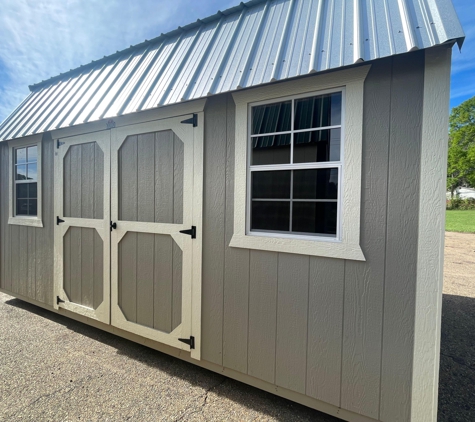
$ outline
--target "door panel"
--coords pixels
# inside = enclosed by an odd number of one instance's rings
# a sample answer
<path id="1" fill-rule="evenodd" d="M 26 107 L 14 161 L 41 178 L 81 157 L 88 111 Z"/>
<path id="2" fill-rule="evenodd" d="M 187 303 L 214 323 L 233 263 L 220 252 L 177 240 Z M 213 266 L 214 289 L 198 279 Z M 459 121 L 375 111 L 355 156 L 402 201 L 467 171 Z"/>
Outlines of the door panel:
<path id="1" fill-rule="evenodd" d="M 106 323 L 110 323 L 110 195 L 110 131 L 59 139 L 55 153 L 55 214 L 59 219 L 55 227 L 55 307 L 69 310 Z"/>
<path id="2" fill-rule="evenodd" d="M 118 156 L 118 185 L 119 199 L 118 220 L 127 221 L 174 223 L 181 224 L 183 220 L 183 178 L 184 144 L 170 129 L 159 132 L 130 136 L 129 135 L 119 149 Z"/>
<path id="3" fill-rule="evenodd" d="M 64 158 L 64 217 L 100 219 L 104 219 L 104 154 L 96 141 L 78 145 L 71 145 L 68 149 Z"/>
<path id="4" fill-rule="evenodd" d="M 111 235 L 111 324 L 120 328 L 183 350 L 190 350 L 190 346 L 178 340 L 194 337 L 197 347 L 190 352 L 193 358 L 200 359 L 199 347 L 201 307 L 201 274 L 193 273 L 193 260 L 198 261 L 201 269 L 201 199 L 197 200 L 195 195 L 201 195 L 201 191 L 195 192 L 195 183 L 199 188 L 202 184 L 202 153 L 202 136 L 199 129 L 181 122 L 184 118 L 180 117 L 113 129 L 111 145 L 111 219 L 118 225 Z M 190 229 L 193 225 L 198 227 L 196 239 L 179 231 Z M 198 159 L 194 158 L 197 151 Z"/>
<path id="5" fill-rule="evenodd" d="M 104 268 L 103 256 L 104 246 L 101 238 L 95 229 L 79 227 L 69 227 L 64 237 L 63 243 L 64 247 L 64 290 L 69 301 L 93 309 L 97 309 L 103 300 Z"/>
<path id="6" fill-rule="evenodd" d="M 167 333 L 171 332 L 181 324 L 182 279 L 182 252 L 170 236 L 166 235 L 145 233 L 136 233 L 129 230 L 119 243 L 118 296 L 118 304 L 127 321 L 132 322 Z"/>

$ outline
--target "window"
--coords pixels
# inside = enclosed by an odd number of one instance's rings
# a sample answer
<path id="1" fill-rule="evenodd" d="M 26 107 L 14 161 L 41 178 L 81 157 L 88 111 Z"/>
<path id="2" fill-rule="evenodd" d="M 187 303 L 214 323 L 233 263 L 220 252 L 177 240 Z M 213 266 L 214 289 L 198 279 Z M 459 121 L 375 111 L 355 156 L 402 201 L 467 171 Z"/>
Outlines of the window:
<path id="1" fill-rule="evenodd" d="M 344 92 L 340 90 L 319 95 L 296 97 L 275 103 L 251 104 L 250 109 L 249 186 L 248 232 L 277 233 L 298 236 L 317 236 L 339 238 L 339 181 L 341 172 L 342 126 L 342 103 L 344 99 Z"/>
<path id="2" fill-rule="evenodd" d="M 233 247 L 356 260 L 365 260 L 360 244 L 364 81 L 371 66 L 364 65 L 352 68 L 239 91 L 232 93 L 236 106 L 235 140 L 234 231 L 229 246 Z"/>
<path id="3" fill-rule="evenodd" d="M 9 224 L 27 225 L 32 226 L 42 227 L 41 214 L 41 135 L 17 141 L 11 141 L 9 146 L 10 168 L 10 209 Z"/>
<path id="4" fill-rule="evenodd" d="M 15 215 L 18 216 L 37 216 L 37 164 L 38 148 L 37 144 L 32 146 L 16 148 L 14 155 L 14 170 L 15 186 L 14 190 L 15 196 Z"/>

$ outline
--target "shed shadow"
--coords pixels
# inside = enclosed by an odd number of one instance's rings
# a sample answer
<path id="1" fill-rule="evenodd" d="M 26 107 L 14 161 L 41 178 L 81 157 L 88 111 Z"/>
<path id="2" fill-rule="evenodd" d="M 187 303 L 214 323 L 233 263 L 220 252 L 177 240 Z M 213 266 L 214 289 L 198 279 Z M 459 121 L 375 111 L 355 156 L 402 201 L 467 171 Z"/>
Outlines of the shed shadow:
<path id="1" fill-rule="evenodd" d="M 475 298 L 471 297 L 443 294 L 441 345 L 439 387 L 438 421 L 475 421 Z"/>
<path id="2" fill-rule="evenodd" d="M 238 405 L 260 413 L 278 421 L 290 421 L 337 422 L 341 420 L 256 388 L 234 380 L 200 367 L 115 335 L 90 326 L 15 298 L 4 303 L 24 310 L 61 325 L 76 333 L 114 348 L 117 353 L 144 364 L 155 370 L 163 371 L 170 376 L 180 378 L 184 381 L 217 395 L 223 399 L 231 401 Z"/>

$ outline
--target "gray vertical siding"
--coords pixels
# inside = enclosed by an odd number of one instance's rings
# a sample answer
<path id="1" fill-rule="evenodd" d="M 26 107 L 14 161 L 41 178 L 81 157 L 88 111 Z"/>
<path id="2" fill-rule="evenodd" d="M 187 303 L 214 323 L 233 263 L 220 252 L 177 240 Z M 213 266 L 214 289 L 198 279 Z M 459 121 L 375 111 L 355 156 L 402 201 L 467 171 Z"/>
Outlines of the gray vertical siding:
<path id="1" fill-rule="evenodd" d="M 42 172 L 43 190 L 42 194 L 43 218 L 43 228 L 12 225 L 8 225 L 8 208 L 9 182 L 8 171 L 9 163 L 8 146 L 6 142 L 0 144 L 0 242 L 0 286 L 4 290 L 30 298 L 49 305 L 53 305 L 53 233 L 54 227 L 53 204 L 53 159 L 54 155 L 53 140 L 46 133 L 43 137 L 42 149 Z"/>
<path id="2" fill-rule="evenodd" d="M 360 262 L 233 248 L 228 247 L 233 232 L 234 204 L 234 103 L 230 94 L 209 97 L 205 111 L 202 317 L 202 359 L 207 361 L 376 419 L 408 420 L 410 412 L 416 270 L 421 116 L 422 111 L 424 60 L 423 51 L 374 61 L 365 83 L 363 142 L 361 241 L 366 261 Z M 44 230 L 7 225 L 8 151 L 6 144 L 0 144 L 1 202 L 0 282 L 3 289 L 52 304 L 53 242 L 53 143 L 49 140 L 43 143 Z M 121 242 L 119 277 L 131 282 L 120 283 L 119 300 L 129 319 L 167 331 L 178 325 L 180 314 L 180 286 L 154 281 L 157 288 L 142 283 L 153 275 L 162 274 L 161 280 L 181 279 L 179 254 L 159 236 L 130 233 Z M 168 157 L 153 173 L 141 173 L 152 159 L 145 147 L 152 135 L 142 135 L 123 145 L 120 213 L 124 220 L 176 222 L 181 213 L 179 191 L 148 192 L 140 180 L 173 178 L 180 184 L 181 168 L 165 169 L 180 153 L 181 143 L 174 141 L 155 161 Z M 165 262 L 152 255 L 165 251 L 169 259 Z M 146 252 L 137 262 L 135 257 L 139 249 Z M 165 306 L 170 312 L 154 312 Z M 142 310 L 136 307 L 137 300 L 144 304 Z M 157 196 L 168 200 L 157 202 Z"/>
<path id="3" fill-rule="evenodd" d="M 413 344 L 415 274 L 417 239 L 418 196 L 419 182 L 418 172 L 424 62 L 423 52 L 375 61 L 365 82 L 361 238 L 366 263 L 233 248 L 228 247 L 233 228 L 234 136 L 233 104 L 231 94 L 209 98 L 205 112 L 205 180 L 203 254 L 202 358 L 277 385 L 376 419 L 406 420 L 409 416 Z"/>
<path id="4" fill-rule="evenodd" d="M 70 227 L 64 237 L 64 289 L 70 301 L 84 306 L 96 309 L 103 302 L 103 242 L 96 229 L 76 227 Z"/>

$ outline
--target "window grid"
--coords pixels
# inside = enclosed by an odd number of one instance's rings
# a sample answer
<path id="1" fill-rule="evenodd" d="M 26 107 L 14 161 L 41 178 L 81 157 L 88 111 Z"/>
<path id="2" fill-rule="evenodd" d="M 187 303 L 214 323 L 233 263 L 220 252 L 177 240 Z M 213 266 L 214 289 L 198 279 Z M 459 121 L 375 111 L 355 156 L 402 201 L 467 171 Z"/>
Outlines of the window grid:
<path id="1" fill-rule="evenodd" d="M 38 149 L 37 145 L 29 145 L 31 146 L 19 147 L 14 149 L 14 197 L 14 215 L 23 216 L 37 216 L 38 214 L 37 208 L 38 192 L 37 186 L 38 176 Z M 28 192 L 25 196 L 19 197 L 17 196 L 18 188 L 21 184 L 27 187 L 26 191 Z M 20 212 L 18 205 L 20 200 L 26 201 L 26 213 Z M 19 179 L 19 168 L 24 166 L 25 179 Z M 21 151 L 24 151 L 25 157 L 25 162 L 19 162 L 18 156 Z M 30 195 L 30 190 L 34 184 L 36 187 L 36 195 Z M 35 165 L 36 169 L 36 172 L 31 172 L 35 175 L 30 178 L 30 168 L 33 169 Z M 30 154 L 34 152 L 34 159 L 30 159 Z"/>
<path id="2" fill-rule="evenodd" d="M 249 140 L 259 137 L 290 134 L 290 163 L 282 164 L 269 164 L 251 165 L 253 144 L 249 142 L 248 167 L 247 224 L 247 232 L 277 234 L 308 237 L 326 237 L 339 238 L 341 212 L 340 199 L 342 171 L 343 137 L 343 128 L 342 124 L 343 118 L 344 96 L 343 91 L 337 90 L 324 93 L 318 93 L 301 95 L 290 98 L 291 104 L 291 130 L 287 131 L 252 134 L 252 108 L 261 105 L 269 105 L 286 101 L 290 99 L 282 99 L 279 101 L 270 101 L 257 104 L 251 104 L 249 108 Z M 340 125 L 335 125 L 314 127 L 302 129 L 294 129 L 295 125 L 295 101 L 299 99 L 306 98 L 316 97 L 333 93 L 341 93 L 341 103 L 340 108 L 341 116 Z M 319 132 L 333 129 L 340 129 L 340 160 L 333 161 L 294 163 L 294 133 Z M 315 233 L 293 232 L 293 202 L 333 203 L 337 202 L 337 215 L 336 232 L 335 236 L 322 233 Z M 337 178 L 338 182 L 337 195 L 337 199 L 294 199 L 293 194 L 293 186 L 294 170 L 319 169 L 331 169 L 337 169 Z M 260 229 L 251 229 L 251 206 L 253 202 L 265 202 L 263 201 L 290 202 L 289 223 L 289 231 L 270 230 Z M 290 199 L 252 198 L 252 193 L 251 184 L 253 172 L 264 171 L 281 171 L 284 170 L 289 170 L 291 175 L 290 186 Z M 320 125 L 322 124 L 323 113 L 319 115 Z M 312 115 L 314 112 L 314 104 L 312 104 Z"/>

